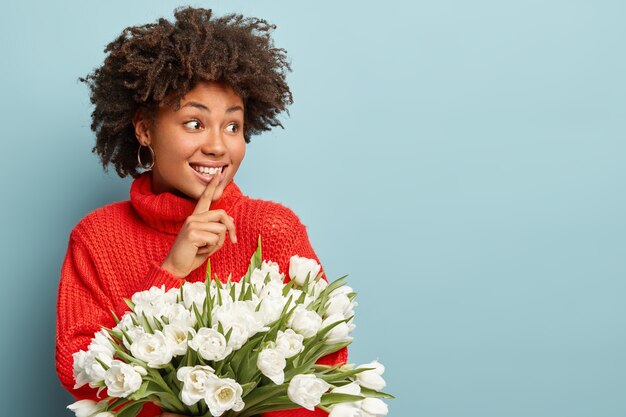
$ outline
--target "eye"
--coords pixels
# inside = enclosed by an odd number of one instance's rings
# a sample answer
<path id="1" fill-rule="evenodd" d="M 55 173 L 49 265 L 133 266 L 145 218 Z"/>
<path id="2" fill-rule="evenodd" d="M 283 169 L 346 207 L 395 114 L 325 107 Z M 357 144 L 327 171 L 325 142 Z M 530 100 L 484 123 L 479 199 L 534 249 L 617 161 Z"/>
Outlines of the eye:
<path id="1" fill-rule="evenodd" d="M 193 119 L 195 120 L 191 120 L 184 123 L 184 126 L 188 128 L 193 130 L 197 130 L 201 128 L 202 126 L 199 120 Z"/>
<path id="2" fill-rule="evenodd" d="M 239 124 L 237 123 L 232 123 L 228 125 L 226 129 L 227 129 L 228 132 L 233 133 L 237 133 L 239 130 Z"/>

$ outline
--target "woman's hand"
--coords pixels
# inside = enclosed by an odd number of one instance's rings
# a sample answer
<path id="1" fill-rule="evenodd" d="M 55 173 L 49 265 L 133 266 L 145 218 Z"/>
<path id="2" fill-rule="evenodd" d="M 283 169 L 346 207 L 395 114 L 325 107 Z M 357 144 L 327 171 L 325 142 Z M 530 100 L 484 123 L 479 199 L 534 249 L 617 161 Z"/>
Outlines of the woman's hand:
<path id="1" fill-rule="evenodd" d="M 227 231 L 232 243 L 237 242 L 233 217 L 228 216 L 224 210 L 210 210 L 212 199 L 218 183 L 218 175 L 215 175 L 212 179 L 199 199 L 193 212 L 185 221 L 169 253 L 162 264 L 162 268 L 179 277 L 187 277 L 189 273 L 197 268 L 210 256 L 223 246 Z"/>

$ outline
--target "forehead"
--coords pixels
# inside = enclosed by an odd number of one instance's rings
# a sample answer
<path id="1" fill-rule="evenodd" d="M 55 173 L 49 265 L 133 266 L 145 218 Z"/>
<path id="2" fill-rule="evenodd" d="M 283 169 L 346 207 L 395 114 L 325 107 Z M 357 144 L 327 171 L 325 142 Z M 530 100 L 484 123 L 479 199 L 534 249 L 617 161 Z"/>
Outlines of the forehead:
<path id="1" fill-rule="evenodd" d="M 235 104 L 243 105 L 243 100 L 228 84 L 212 81 L 201 81 L 194 86 L 182 99 L 180 104 L 183 106 L 189 102 L 200 102 L 207 105 L 207 107 L 229 107 Z"/>

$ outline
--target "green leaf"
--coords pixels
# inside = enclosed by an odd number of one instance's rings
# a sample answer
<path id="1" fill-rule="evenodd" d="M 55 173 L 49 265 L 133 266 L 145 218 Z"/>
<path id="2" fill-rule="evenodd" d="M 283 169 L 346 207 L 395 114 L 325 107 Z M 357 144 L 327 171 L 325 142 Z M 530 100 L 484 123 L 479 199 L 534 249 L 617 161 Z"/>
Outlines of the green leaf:
<path id="1" fill-rule="evenodd" d="M 154 334 L 154 331 L 148 320 L 146 315 L 145 312 L 142 312 L 142 323 L 147 332 L 151 334 Z"/>
<path id="2" fill-rule="evenodd" d="M 217 292 L 217 297 L 218 305 L 221 306 L 223 305 L 222 301 L 222 297 L 221 293 L 222 287 L 221 281 L 217 280 L 215 281 L 217 289 L 216 294 Z"/>
<path id="3" fill-rule="evenodd" d="M 98 358 L 97 356 L 96 358 L 95 358 L 98 363 L 100 363 L 100 364 L 104 369 L 106 372 L 109 368 L 109 366 Z"/>
<path id="4" fill-rule="evenodd" d="M 228 343 L 228 342 L 233 330 L 232 326 L 228 331 L 225 336 L 224 336 L 227 343 Z"/>
<path id="5" fill-rule="evenodd" d="M 262 245 L 261 236 L 259 233 L 258 240 L 257 249 L 256 249 L 251 258 L 251 262 L 252 270 L 258 268 L 260 269 L 262 262 Z"/>
<path id="6" fill-rule="evenodd" d="M 358 368 L 354 369 L 350 369 L 343 371 L 338 371 L 326 374 L 318 374 L 317 377 L 326 381 L 330 383 L 340 382 L 346 378 L 352 377 L 357 374 L 369 369 L 374 369 L 372 368 Z"/>
<path id="7" fill-rule="evenodd" d="M 154 319 L 154 323 L 156 328 L 160 331 L 164 330 L 163 329 L 163 325 L 160 322 L 155 316 Z"/>
<path id="8" fill-rule="evenodd" d="M 240 413 L 244 415 L 251 415 L 246 411 L 256 407 L 268 400 L 279 395 L 284 395 L 288 386 L 288 382 L 280 385 L 267 385 L 259 387 L 253 390 L 243 399 L 245 404 L 245 408 Z"/>
<path id="9" fill-rule="evenodd" d="M 140 399 L 144 397 L 147 390 L 148 385 L 151 381 L 144 381 L 141 385 L 138 390 L 131 394 L 128 398 L 128 399 L 132 400 L 136 400 Z"/>
<path id="10" fill-rule="evenodd" d="M 147 363 L 132 356 L 120 350 L 116 350 L 116 353 L 120 359 L 122 359 L 128 363 L 130 364 L 134 363 L 139 365 L 145 368 L 147 368 Z"/>
<path id="11" fill-rule="evenodd" d="M 121 343 L 122 341 L 123 335 L 121 331 L 117 330 L 115 330 L 102 326 L 101 328 L 107 332 L 116 342 Z"/>
<path id="12" fill-rule="evenodd" d="M 241 282 L 241 287 L 239 295 L 239 296 L 235 299 L 240 301 L 244 299 L 247 285 L 246 284 L 245 282 Z"/>
<path id="13" fill-rule="evenodd" d="M 243 300 L 246 301 L 252 300 L 252 285 L 249 284 L 248 283 L 246 292 L 245 292 Z M 268 275 L 269 277 L 269 272 Z"/>
<path id="14" fill-rule="evenodd" d="M 297 304 L 303 304 L 306 299 L 307 293 L 303 291 L 296 301 Z"/>
<path id="15" fill-rule="evenodd" d="M 228 378 L 235 379 L 236 381 L 236 375 L 230 363 L 228 363 L 222 368 L 223 372 L 223 375 Z"/>
<path id="16" fill-rule="evenodd" d="M 354 402 L 362 400 L 366 398 L 364 396 L 347 394 L 341 393 L 329 393 L 331 394 L 326 394 L 321 397 L 320 405 L 330 405 L 343 402 Z"/>
<path id="17" fill-rule="evenodd" d="M 209 274 L 208 273 L 205 279 L 205 307 L 208 300 L 211 294 L 211 290 L 212 284 L 211 279 Z M 208 268 L 210 268 L 209 265 Z"/>
<path id="18" fill-rule="evenodd" d="M 387 398 L 391 399 L 396 398 L 392 395 L 384 392 L 378 391 L 361 386 L 361 392 L 364 396 L 368 397 L 377 398 Z"/>
<path id="19" fill-rule="evenodd" d="M 110 310 L 111 313 L 113 317 L 116 324 L 119 324 L 120 320 L 113 310 Z"/>
<path id="20" fill-rule="evenodd" d="M 127 402 L 129 400 L 125 398 L 120 398 L 110 397 L 108 405 L 106 410 L 113 410 L 118 407 Z"/>
<path id="21" fill-rule="evenodd" d="M 133 341 L 132 339 L 125 330 L 121 329 L 121 331 L 124 337 L 127 341 L 129 345 L 132 345 Z"/>
<path id="22" fill-rule="evenodd" d="M 284 286 L 282 294 L 283 297 L 286 297 L 290 290 L 290 289 L 294 287 L 296 283 L 295 280 L 290 280 L 288 283 L 284 284 Z"/>
<path id="23" fill-rule="evenodd" d="M 340 320 L 332 323 L 324 327 L 318 331 L 316 335 L 312 337 L 309 341 L 306 341 L 307 344 L 317 344 L 323 341 L 327 334 L 335 327 L 344 322 L 346 322 L 345 318 L 344 320 Z"/>
<path id="24" fill-rule="evenodd" d="M 341 286 L 345 285 L 344 282 L 347 278 L 348 276 L 347 274 L 330 283 L 329 284 L 324 290 L 325 292 L 329 293 L 333 291 Z"/>
<path id="25" fill-rule="evenodd" d="M 289 380 L 298 374 L 308 372 L 320 358 L 330 353 L 335 352 L 348 345 L 351 342 L 343 342 L 338 344 L 328 345 L 320 344 L 309 347 L 309 351 L 307 353 L 303 352 L 299 355 L 306 355 L 301 359 L 301 364 L 296 368 L 285 371 L 285 380 Z M 322 375 L 318 377 L 324 379 Z M 332 373 L 327 375 L 333 375 Z"/>
<path id="26" fill-rule="evenodd" d="M 205 302 L 207 306 L 207 310 L 205 316 L 207 321 L 206 322 L 207 327 L 212 327 L 212 310 L 214 302 L 214 296 L 208 297 L 208 295 L 205 299 Z"/>
<path id="27" fill-rule="evenodd" d="M 240 413 L 240 415 L 245 416 L 254 416 L 273 411 L 277 411 L 293 409 L 297 408 L 301 406 L 292 402 L 288 397 L 289 396 L 273 396 L 267 400 L 266 400 L 261 403 L 247 409 L 245 409 L 245 413 Z"/>
<path id="28" fill-rule="evenodd" d="M 133 300 L 128 299 L 124 299 L 125 302 L 130 309 L 134 311 L 135 305 L 132 301 Z"/>
<path id="29" fill-rule="evenodd" d="M 308 306 L 308 309 L 315 311 L 322 316 L 326 313 L 326 303 L 329 297 L 329 294 L 336 289 L 344 285 L 344 281 L 347 279 L 348 275 L 344 275 L 331 283 L 321 292 L 316 300 Z"/>
<path id="30" fill-rule="evenodd" d="M 259 381 L 257 380 L 258 381 L 254 381 L 247 383 L 241 385 L 242 389 L 243 389 L 242 396 L 243 397 L 245 396 L 257 386 Z"/>
<path id="31" fill-rule="evenodd" d="M 193 310 L 196 317 L 197 323 L 199 325 L 199 329 L 201 327 L 205 327 L 203 318 L 201 314 L 199 312 L 195 303 L 195 301 L 192 305 Z"/>
<path id="32" fill-rule="evenodd" d="M 308 272 L 302 287 L 302 291 L 305 293 L 309 292 L 308 291 L 308 287 L 311 273 L 310 274 L 310 271 Z"/>
<path id="33" fill-rule="evenodd" d="M 207 261 L 206 271 L 205 278 L 205 283 L 208 282 L 210 282 L 211 278 L 211 265 L 210 258 L 208 258 Z"/>
<path id="34" fill-rule="evenodd" d="M 251 353 L 264 339 L 264 334 L 258 333 L 251 338 L 238 350 L 230 354 L 224 361 L 232 364 L 236 367 L 235 371 L 239 378 L 237 382 L 243 383 L 247 383 L 251 377 L 250 372 L 246 372 L 245 367 L 249 365 L 253 367 L 256 372 L 256 356 Z"/>
<path id="35" fill-rule="evenodd" d="M 136 417 L 142 408 L 145 401 L 139 401 L 135 402 L 132 402 L 124 406 L 116 413 L 116 417 Z"/>

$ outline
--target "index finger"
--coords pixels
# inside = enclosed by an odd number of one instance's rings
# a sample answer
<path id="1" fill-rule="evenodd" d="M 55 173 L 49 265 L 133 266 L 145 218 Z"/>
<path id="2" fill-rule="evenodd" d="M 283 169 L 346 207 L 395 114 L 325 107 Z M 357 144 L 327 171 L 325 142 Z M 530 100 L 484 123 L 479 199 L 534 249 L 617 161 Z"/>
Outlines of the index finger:
<path id="1" fill-rule="evenodd" d="M 209 183 L 200 197 L 193 212 L 193 214 L 209 211 L 214 193 L 217 187 L 218 182 L 220 174 L 219 173 L 213 177 Z"/>

